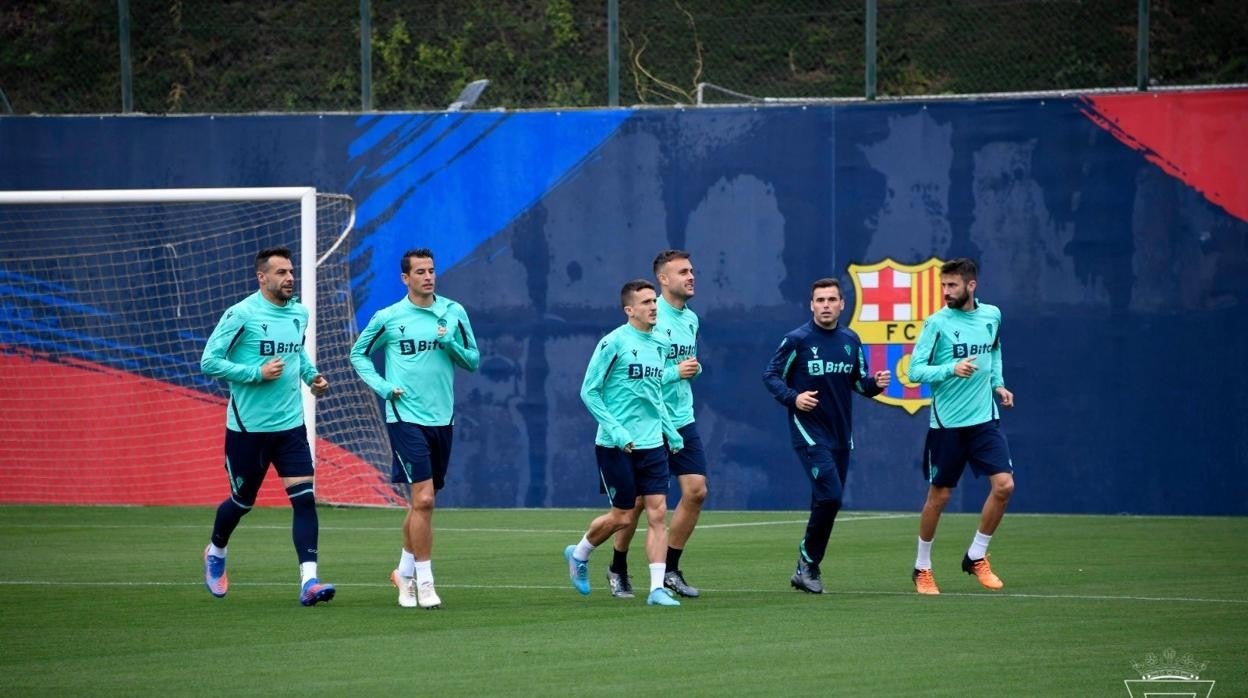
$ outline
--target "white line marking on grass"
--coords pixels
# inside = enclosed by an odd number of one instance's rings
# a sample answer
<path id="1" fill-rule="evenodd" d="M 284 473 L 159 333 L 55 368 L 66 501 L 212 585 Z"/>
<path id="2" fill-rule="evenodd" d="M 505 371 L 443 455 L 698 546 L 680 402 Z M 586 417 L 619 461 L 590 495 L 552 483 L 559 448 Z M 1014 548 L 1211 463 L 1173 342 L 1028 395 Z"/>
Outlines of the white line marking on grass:
<path id="1" fill-rule="evenodd" d="M 778 525 L 803 524 L 807 523 L 807 518 L 798 520 L 782 520 L 713 524 L 699 524 L 695 530 L 723 528 L 731 528 Z M 882 514 L 880 515 L 868 515 L 837 517 L 837 523 L 905 518 L 911 518 L 913 514 Z"/>
<path id="2" fill-rule="evenodd" d="M 984 599 L 1017 599 L 1191 603 L 1248 605 L 1248 599 L 1223 599 L 1215 598 L 1112 595 L 943 592 L 939 596 Z M 96 587 L 202 587 L 202 581 L 104 581 L 0 580 L 0 586 Z M 454 589 L 528 591 L 568 590 L 568 585 L 462 584 L 447 584 L 439 582 L 439 588 Z M 918 597 L 913 591 L 873 590 L 825 590 L 824 596 L 895 596 Z M 791 590 L 746 588 L 728 589 L 714 589 L 702 587 L 703 593 L 788 595 L 797 599 L 799 592 Z M 293 582 L 275 582 L 254 581 L 241 583 L 235 582 L 233 587 L 297 587 Z M 391 588 L 390 583 L 361 583 L 335 584 L 339 588 Z M 934 599 L 931 603 L 940 603 Z"/>
<path id="3" fill-rule="evenodd" d="M 59 523 L 55 524 L 15 523 L 0 525 L 6 528 L 39 529 L 83 528 L 90 529 L 179 529 L 210 530 L 211 524 L 134 524 L 100 525 L 85 523 Z M 583 533 L 584 529 L 550 529 L 435 526 L 435 532 L 509 534 L 548 534 L 571 535 Z M 806 524 L 806 519 L 787 519 L 713 524 L 703 523 L 697 526 L 697 530 Z M 400 527 L 396 526 L 345 526 L 321 525 L 320 531 L 391 532 Z M 914 517 L 912 514 L 880 514 L 838 517 L 837 523 L 882 520 Z M 256 524 L 252 525 L 242 524 L 245 528 L 253 530 L 290 530 L 289 524 Z M 641 525 L 638 530 L 645 531 L 647 526 Z"/>
<path id="4" fill-rule="evenodd" d="M 982 593 L 964 592 L 948 592 L 942 591 L 939 596 L 990 599 L 1027 599 L 1060 600 L 1172 602 L 1228 604 L 1248 604 L 1248 599 L 1229 599 L 1182 597 L 1164 597 L 1117 595 L 1038 594 L 986 592 Z M 860 590 L 843 590 L 829 591 L 825 589 L 824 595 L 869 596 L 900 596 L 919 597 L 917 593 L 912 591 Z M 709 590 L 701 588 L 705 591 L 717 591 L 723 593 L 775 593 L 775 590 L 746 589 L 731 589 Z"/>
<path id="5" fill-rule="evenodd" d="M 206 524 L 124 524 L 116 525 L 76 524 L 71 523 L 59 524 L 3 524 L 7 528 L 42 529 L 79 528 L 92 529 L 189 529 L 211 531 L 211 521 Z M 531 529 L 509 528 L 473 528 L 436 526 L 435 531 L 441 532 L 523 533 L 557 533 L 562 534 L 583 533 L 584 529 Z M 401 527 L 398 523 L 392 526 L 319 526 L 319 531 L 393 532 Z M 251 530 L 290 530 L 290 524 L 271 525 L 267 524 L 244 524 L 239 527 Z"/>

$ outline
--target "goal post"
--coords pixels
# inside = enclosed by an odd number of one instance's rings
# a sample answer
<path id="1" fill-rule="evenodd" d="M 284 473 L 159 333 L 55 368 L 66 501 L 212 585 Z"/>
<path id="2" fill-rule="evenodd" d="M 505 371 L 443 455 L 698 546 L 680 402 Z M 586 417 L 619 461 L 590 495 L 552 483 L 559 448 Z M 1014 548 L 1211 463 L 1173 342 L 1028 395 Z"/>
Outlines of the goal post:
<path id="1" fill-rule="evenodd" d="M 351 372 L 348 351 L 356 329 L 350 282 L 354 203 L 346 195 L 320 194 L 312 187 L 235 188 L 0 192 L 0 387 L 6 394 L 0 412 L 0 501 L 65 503 L 192 504 L 215 503 L 223 493 L 221 473 L 226 387 L 198 373 L 199 352 L 224 310 L 257 288 L 249 261 L 261 248 L 298 244 L 296 264 L 300 278 L 300 301 L 310 311 L 304 349 L 331 383 L 331 393 L 318 401 L 303 387 L 305 420 L 317 465 L 319 499 L 346 504 L 394 504 L 382 418 L 374 397 Z M 99 464 L 103 471 L 85 490 L 56 486 L 57 464 L 66 454 L 63 445 L 80 449 L 69 456 L 83 465 Z M 272 474 L 259 503 L 285 502 Z M 62 385 L 73 394 L 59 397 L 48 394 L 52 385 Z M 333 338 L 323 347 L 317 336 Z"/>
<path id="2" fill-rule="evenodd" d="M 243 201 L 298 201 L 300 208 L 300 302 L 309 310 L 309 322 L 304 348 L 314 365 L 316 360 L 316 266 L 317 222 L 316 189 L 312 187 L 261 187 L 257 188 L 195 188 L 173 189 L 1 191 L 0 204 L 90 204 L 197 203 Z M 305 423 L 308 433 L 309 444 L 314 460 L 316 445 L 316 417 L 315 400 L 305 385 L 302 390 Z"/>

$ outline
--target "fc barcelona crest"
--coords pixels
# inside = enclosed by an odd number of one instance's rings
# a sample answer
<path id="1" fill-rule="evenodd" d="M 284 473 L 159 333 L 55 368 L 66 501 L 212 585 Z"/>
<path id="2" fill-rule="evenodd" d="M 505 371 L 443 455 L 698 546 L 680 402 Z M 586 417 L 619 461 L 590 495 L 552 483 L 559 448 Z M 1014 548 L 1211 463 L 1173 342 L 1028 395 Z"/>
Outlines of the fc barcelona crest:
<path id="1" fill-rule="evenodd" d="M 924 319 L 944 306 L 940 282 L 940 267 L 944 260 L 933 258 L 917 265 L 904 265 L 887 258 L 880 262 L 868 265 L 848 265 L 848 271 L 853 282 L 857 304 L 848 326 L 860 336 L 871 372 L 887 369 L 893 372 L 894 379 L 881 395 L 873 398 L 886 404 L 901 407 L 912 415 L 931 402 L 929 386 L 911 382 L 908 373 L 912 352 Z"/>

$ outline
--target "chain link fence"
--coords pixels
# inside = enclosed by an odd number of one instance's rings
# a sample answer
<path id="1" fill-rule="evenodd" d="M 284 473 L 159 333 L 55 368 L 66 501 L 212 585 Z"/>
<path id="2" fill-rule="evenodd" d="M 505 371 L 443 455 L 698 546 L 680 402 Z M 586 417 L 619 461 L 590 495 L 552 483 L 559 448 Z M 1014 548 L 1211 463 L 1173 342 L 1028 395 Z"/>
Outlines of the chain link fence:
<path id="1" fill-rule="evenodd" d="M 878 24 L 878 94 L 890 96 L 954 94 L 969 92 L 1010 92 L 1132 86 L 1136 81 L 1137 0 L 958 0 L 954 2 L 934 2 L 919 0 L 880 0 Z"/>
<path id="2" fill-rule="evenodd" d="M 1150 67 L 1149 72 L 1150 84 L 1156 86 L 1198 84 L 1239 84 L 1248 82 L 1248 3 L 1237 0 L 1212 0 L 1204 2 L 1192 2 L 1181 0 L 1152 0 L 1150 12 Z"/>
<path id="3" fill-rule="evenodd" d="M 122 95 L 128 86 L 134 111 L 152 113 L 331 111 L 445 109 L 470 81 L 491 80 L 476 108 L 590 107 L 611 104 L 609 7 L 618 6 L 618 103 L 664 105 L 771 98 L 783 99 L 884 97 L 1134 87 L 1138 79 L 1140 0 L 617 0 L 302 0 L 284 3 L 257 3 L 238 0 L 29 0 L 0 4 L 0 113 L 109 113 L 123 111 Z M 1248 83 L 1248 4 L 1239 0 L 1148 0 L 1148 80 L 1154 86 Z M 369 34 L 361 42 L 362 10 L 367 10 Z"/>
<path id="4" fill-rule="evenodd" d="M 648 2 L 621 2 L 620 37 L 622 70 L 621 85 L 622 101 L 652 104 L 692 103 L 700 82 L 720 87 L 716 95 L 729 101 L 739 101 L 732 93 L 780 98 L 863 96 L 865 2 L 858 0 L 655 0 Z"/>
<path id="5" fill-rule="evenodd" d="M 358 7 L 347 2 L 229 2 L 130 0 L 134 111 L 153 113 L 252 112 L 259 111 L 344 111 L 358 109 L 360 64 Z"/>
<path id="6" fill-rule="evenodd" d="M 567 0 L 467 0 L 415 3 L 405 0 L 372 0 L 372 75 L 373 107 L 380 110 L 445 109 L 468 83 L 482 78 L 492 81 L 477 103 L 477 108 L 575 107 L 598 106 L 607 104 L 607 18 L 604 3 Z"/>
<path id="7" fill-rule="evenodd" d="M 8 3 L 0 7 L 0 96 L 0 113 L 108 113 L 121 111 L 117 8 L 113 3 L 68 2 Z"/>

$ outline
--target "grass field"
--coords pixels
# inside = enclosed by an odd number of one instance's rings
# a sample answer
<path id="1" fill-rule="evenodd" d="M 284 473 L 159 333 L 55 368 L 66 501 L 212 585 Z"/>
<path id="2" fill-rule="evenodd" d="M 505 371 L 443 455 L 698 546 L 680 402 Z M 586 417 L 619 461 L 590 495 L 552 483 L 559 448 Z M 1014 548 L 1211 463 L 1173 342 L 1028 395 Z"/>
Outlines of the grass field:
<path id="1" fill-rule="evenodd" d="M 601 549 L 590 562 L 593 594 L 582 598 L 569 587 L 561 549 L 576 540 L 593 512 L 569 510 L 444 510 L 436 514 L 435 569 L 443 610 L 399 609 L 387 576 L 397 561 L 399 510 L 321 509 L 321 577 L 338 585 L 338 597 L 327 606 L 300 607 L 287 509 L 256 510 L 246 518 L 230 544 L 230 595 L 216 600 L 203 589 L 201 555 L 212 522 L 209 509 L 0 507 L 0 691 L 5 695 L 43 694 L 558 695 L 766 695 L 1127 696 L 1124 679 L 1139 679 L 1131 664 L 1170 648 L 1206 664 L 1200 677 L 1217 681 L 1214 696 L 1248 695 L 1248 519 L 1009 515 L 992 545 L 994 568 L 1007 584 L 1004 592 L 987 592 L 957 568 L 976 521 L 967 515 L 945 517 L 932 554 L 941 597 L 917 597 L 910 586 L 916 515 L 846 512 L 838 523 L 823 568 L 828 594 L 813 596 L 790 590 L 788 583 L 805 512 L 706 512 L 681 565 L 704 596 L 669 610 L 609 597 L 603 579 L 610 552 Z M 639 538 L 631 561 L 636 582 L 644 588 L 645 564 Z"/>

